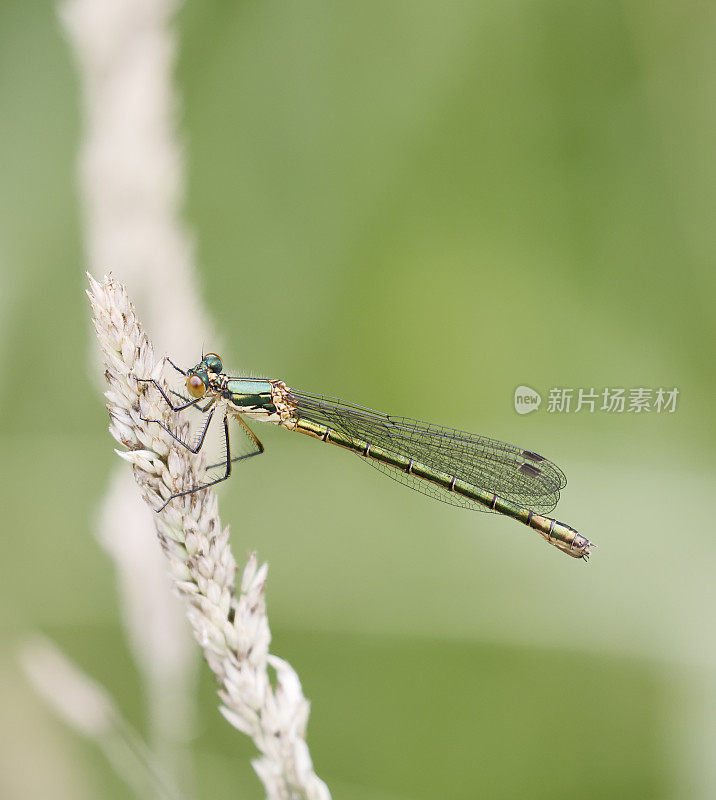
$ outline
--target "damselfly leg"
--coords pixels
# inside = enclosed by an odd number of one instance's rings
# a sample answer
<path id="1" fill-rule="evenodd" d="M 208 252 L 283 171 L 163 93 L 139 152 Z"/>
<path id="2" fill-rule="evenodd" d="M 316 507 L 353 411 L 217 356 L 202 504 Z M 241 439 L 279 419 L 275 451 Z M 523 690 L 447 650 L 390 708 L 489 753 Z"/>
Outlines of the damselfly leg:
<path id="1" fill-rule="evenodd" d="M 164 503 L 156 512 L 162 511 L 173 499 L 191 494 L 210 487 L 227 480 L 231 474 L 231 464 L 264 453 L 264 447 L 260 441 L 246 424 L 240 419 L 238 420 L 245 430 L 255 448 L 252 452 L 245 453 L 231 458 L 231 447 L 228 422 L 228 417 L 224 416 L 223 421 L 226 456 L 224 460 L 206 467 L 207 472 L 220 467 L 224 467 L 225 471 L 223 475 L 207 482 L 173 494 Z M 202 447 L 209 420 L 204 428 L 201 440 L 196 449 L 190 447 L 178 437 L 174 436 L 175 440 L 182 444 L 193 453 L 198 452 Z M 210 416 L 215 412 L 212 408 Z"/>
<path id="2" fill-rule="evenodd" d="M 195 444 L 190 444 L 177 435 L 161 420 L 147 418 L 140 415 L 143 421 L 156 423 L 172 437 L 175 441 L 194 454 L 198 454 L 202 449 L 216 409 L 215 404 L 218 398 L 214 396 L 203 406 L 198 405 L 203 396 L 191 399 L 169 388 L 168 394 L 155 379 L 145 379 L 137 378 L 138 382 L 151 383 L 157 388 L 166 404 L 175 412 L 190 408 L 195 408 L 202 413 L 209 413 Z M 232 464 L 264 452 L 264 447 L 256 435 L 240 417 L 235 417 L 246 433 L 250 443 L 251 451 L 232 457 L 227 413 L 223 416 L 225 459 L 204 468 L 207 472 L 221 467 L 225 470 L 222 475 L 206 482 L 171 495 L 157 511 L 162 511 L 171 500 L 194 493 L 222 482 L 230 477 Z M 177 371 L 186 376 L 186 372 L 182 370 L 169 359 L 166 359 Z M 176 405 L 168 395 L 172 395 L 183 402 Z"/>
<path id="3" fill-rule="evenodd" d="M 224 417 L 223 422 L 225 443 L 227 456 L 225 464 L 226 468 L 224 475 L 208 482 L 173 494 L 168 498 L 160 508 L 156 509 L 157 513 L 161 512 L 173 499 L 192 494 L 203 489 L 213 486 L 229 478 L 231 473 L 230 440 L 228 426 L 228 419 Z M 202 440 L 196 452 L 190 447 L 186 448 L 197 453 L 203 443 L 203 435 Z M 187 445 L 175 436 L 173 437 L 182 444 Z M 204 429 L 205 434 L 208 422 Z"/>
<path id="4" fill-rule="evenodd" d="M 185 376 L 187 375 L 186 371 L 177 366 L 172 360 L 167 357 L 165 357 L 165 359 L 176 371 Z"/>
<path id="5" fill-rule="evenodd" d="M 205 406 L 194 405 L 190 406 L 195 409 L 201 413 L 205 413 L 209 409 L 213 403 L 213 401 L 209 401 Z M 171 395 L 184 401 L 188 403 L 189 399 L 180 393 L 170 389 L 169 392 Z"/>
<path id="6" fill-rule="evenodd" d="M 208 429 L 213 417 L 215 409 L 211 409 L 202 431 L 199 437 L 198 443 L 194 446 L 186 442 L 174 433 L 165 423 L 160 420 L 145 417 L 140 414 L 140 418 L 146 422 L 158 424 L 162 428 L 176 441 L 194 454 L 198 453 L 203 445 L 206 435 Z M 136 379 L 139 381 L 151 382 L 160 391 L 161 395 L 173 411 L 177 412 L 196 405 L 201 398 L 194 399 L 181 405 L 175 406 L 156 380 L 152 379 Z"/>
<path id="7" fill-rule="evenodd" d="M 197 404 L 202 398 L 200 397 L 189 400 L 179 405 L 175 406 L 158 381 L 152 378 L 136 378 L 137 382 L 151 383 L 156 387 L 165 401 L 173 411 L 180 411 Z M 144 420 L 147 421 L 155 421 L 153 420 Z"/>

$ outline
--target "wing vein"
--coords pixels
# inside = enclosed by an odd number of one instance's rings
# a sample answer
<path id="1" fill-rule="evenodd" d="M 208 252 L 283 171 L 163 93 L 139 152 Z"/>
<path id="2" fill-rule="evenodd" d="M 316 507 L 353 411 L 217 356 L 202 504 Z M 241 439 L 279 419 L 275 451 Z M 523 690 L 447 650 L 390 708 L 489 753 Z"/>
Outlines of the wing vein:
<path id="1" fill-rule="evenodd" d="M 433 470 L 445 473 L 515 503 L 545 514 L 555 507 L 561 490 L 567 483 L 561 468 L 531 450 L 526 450 L 497 440 L 404 417 L 392 416 L 334 398 L 291 390 L 290 395 L 297 417 L 338 430 L 355 441 L 364 442 L 423 464 Z M 450 504 L 481 510 L 481 506 L 446 489 L 412 475 L 403 473 L 371 459 L 366 459 L 373 466 L 401 483 Z"/>

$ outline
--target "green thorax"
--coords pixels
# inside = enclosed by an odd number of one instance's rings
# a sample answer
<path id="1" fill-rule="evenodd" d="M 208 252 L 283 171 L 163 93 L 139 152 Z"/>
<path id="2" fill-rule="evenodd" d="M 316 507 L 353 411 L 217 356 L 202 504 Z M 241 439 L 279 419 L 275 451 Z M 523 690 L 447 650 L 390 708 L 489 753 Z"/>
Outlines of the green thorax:
<path id="1" fill-rule="evenodd" d="M 272 397 L 272 387 L 271 382 L 267 380 L 246 378 L 231 378 L 226 383 L 222 394 L 228 401 L 240 411 L 247 412 L 251 411 L 269 414 L 274 414 L 276 410 Z"/>

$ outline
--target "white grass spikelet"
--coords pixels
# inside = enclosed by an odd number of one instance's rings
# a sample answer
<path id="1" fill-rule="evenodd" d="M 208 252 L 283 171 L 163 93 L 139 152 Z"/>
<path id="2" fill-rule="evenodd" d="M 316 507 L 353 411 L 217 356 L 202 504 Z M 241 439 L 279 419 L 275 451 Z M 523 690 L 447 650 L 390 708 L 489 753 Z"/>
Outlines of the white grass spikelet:
<path id="1" fill-rule="evenodd" d="M 303 696 L 299 678 L 287 662 L 269 654 L 270 635 L 264 592 L 268 566 L 258 565 L 255 555 L 250 556 L 242 577 L 240 594 L 236 593 L 235 579 L 236 565 L 229 546 L 229 530 L 220 523 L 215 493 L 205 490 L 174 499 L 155 519 L 156 528 L 177 592 L 185 599 L 187 616 L 206 660 L 218 680 L 223 715 L 234 727 L 252 737 L 262 756 L 252 762 L 266 789 L 268 800 L 329 800 L 330 794 L 325 784 L 315 774 L 305 738 L 309 704 Z M 151 376 L 161 381 L 161 362 L 155 363 L 153 348 L 142 330 L 123 284 L 107 277 L 100 283 L 88 275 L 95 326 L 105 363 L 110 432 L 128 450 L 117 453 L 132 465 L 134 474 L 149 507 L 158 508 L 176 491 L 199 484 L 203 479 L 204 459 L 172 443 L 160 426 L 143 421 L 142 417 L 161 420 L 185 437 L 189 426 L 169 410 L 154 387 L 136 379 Z M 276 688 L 272 687 L 268 668 L 275 672 Z"/>

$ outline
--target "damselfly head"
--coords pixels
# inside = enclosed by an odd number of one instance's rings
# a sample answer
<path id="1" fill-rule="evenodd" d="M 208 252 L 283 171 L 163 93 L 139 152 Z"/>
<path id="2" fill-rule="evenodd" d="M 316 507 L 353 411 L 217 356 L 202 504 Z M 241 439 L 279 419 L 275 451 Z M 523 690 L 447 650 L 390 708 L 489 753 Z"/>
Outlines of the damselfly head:
<path id="1" fill-rule="evenodd" d="M 186 387 L 187 391 L 194 399 L 202 398 L 212 385 L 215 378 L 223 371 L 223 366 L 222 359 L 216 354 L 210 353 L 203 356 L 201 361 L 187 372 Z"/>

